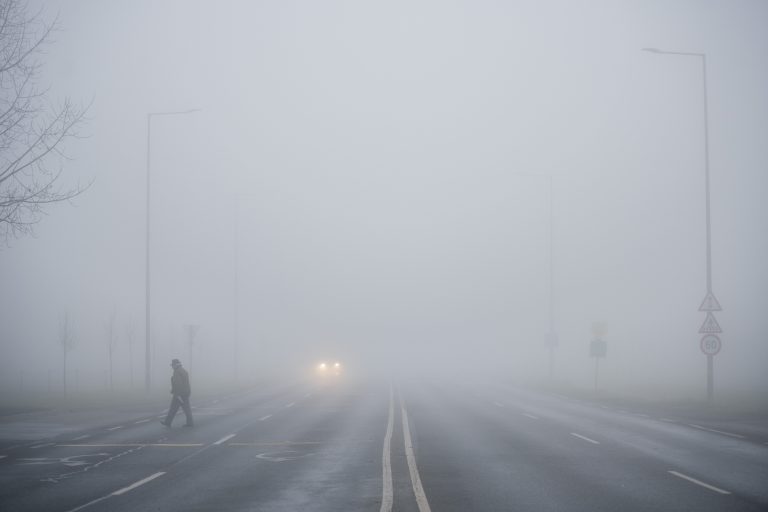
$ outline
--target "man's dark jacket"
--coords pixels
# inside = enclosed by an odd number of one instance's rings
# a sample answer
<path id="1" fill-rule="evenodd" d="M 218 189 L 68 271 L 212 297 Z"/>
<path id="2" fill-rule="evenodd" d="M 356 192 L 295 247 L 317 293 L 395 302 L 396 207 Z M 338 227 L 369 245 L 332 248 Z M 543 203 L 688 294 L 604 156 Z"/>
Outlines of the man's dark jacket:
<path id="1" fill-rule="evenodd" d="M 188 373 L 182 366 L 174 369 L 171 379 L 172 388 L 171 389 L 171 393 L 175 395 L 180 395 L 187 398 L 191 393 Z"/>

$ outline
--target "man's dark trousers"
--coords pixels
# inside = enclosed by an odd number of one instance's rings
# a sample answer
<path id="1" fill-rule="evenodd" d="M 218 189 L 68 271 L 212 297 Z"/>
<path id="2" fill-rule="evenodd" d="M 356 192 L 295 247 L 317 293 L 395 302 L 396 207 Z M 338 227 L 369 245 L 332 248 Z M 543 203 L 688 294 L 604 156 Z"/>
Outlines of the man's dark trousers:
<path id="1" fill-rule="evenodd" d="M 186 425 L 192 425 L 193 421 L 191 409 L 189 401 L 189 396 L 177 395 L 174 394 L 164 423 L 169 426 L 170 426 L 180 406 L 182 407 L 186 417 Z"/>

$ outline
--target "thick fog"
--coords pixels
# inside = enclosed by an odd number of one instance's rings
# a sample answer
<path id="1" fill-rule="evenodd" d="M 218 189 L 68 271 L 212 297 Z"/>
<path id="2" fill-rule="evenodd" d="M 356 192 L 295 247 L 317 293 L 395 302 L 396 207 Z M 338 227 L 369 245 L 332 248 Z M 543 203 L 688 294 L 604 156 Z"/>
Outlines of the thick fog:
<path id="1" fill-rule="evenodd" d="M 93 184 L 71 203 L 49 205 L 33 236 L 20 237 L 0 251 L 0 384 L 3 394 L 44 392 L 62 380 L 61 323 L 67 317 L 74 343 L 66 358 L 71 390 L 108 388 L 110 324 L 113 329 L 113 387 L 142 389 L 144 380 L 148 113 L 197 111 L 150 117 L 150 230 L 152 387 L 167 388 L 170 358 L 180 357 L 199 386 L 254 382 L 277 373 L 299 378 L 323 358 L 342 360 L 349 373 L 387 375 L 418 372 L 461 379 L 476 376 L 592 388 L 595 363 L 588 353 L 595 328 L 607 345 L 607 357 L 600 360 L 600 388 L 650 396 L 702 398 L 706 393 L 707 357 L 700 351 L 701 303 L 706 293 L 705 116 L 702 63 L 699 57 L 643 52 L 643 48 L 707 54 L 712 290 L 724 309 L 716 314 L 723 348 L 714 359 L 717 396 L 766 394 L 768 376 L 768 5 L 762 1 L 259 1 L 149 1 L 50 0 L 29 5 L 60 26 L 43 54 L 41 73 L 52 100 L 65 97 L 90 106 L 81 139 L 66 142 L 65 180 Z M 559 342 L 551 354 L 545 342 L 553 330 Z M 191 350 L 189 326 L 197 326 Z"/>

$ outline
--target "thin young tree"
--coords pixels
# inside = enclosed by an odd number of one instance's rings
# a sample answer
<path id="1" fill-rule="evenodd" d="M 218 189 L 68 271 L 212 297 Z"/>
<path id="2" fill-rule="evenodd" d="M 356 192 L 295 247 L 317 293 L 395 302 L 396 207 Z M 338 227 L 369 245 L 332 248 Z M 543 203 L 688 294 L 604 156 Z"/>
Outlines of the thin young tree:
<path id="1" fill-rule="evenodd" d="M 134 384 L 133 357 L 133 352 L 136 327 L 133 317 L 131 316 L 128 321 L 126 328 L 126 336 L 128 345 L 129 355 L 129 362 L 130 384 L 131 388 L 133 388 Z"/>
<path id="2" fill-rule="evenodd" d="M 22 0 L 0 0 L 0 245 L 8 245 L 11 240 L 32 233 L 34 225 L 39 222 L 49 204 L 70 200 L 88 188 L 78 183 L 63 184 L 64 164 L 69 158 L 63 151 L 66 141 L 78 137 L 87 108 L 78 107 L 68 98 L 57 103 L 51 101 L 45 87 L 41 86 L 41 57 L 52 36 L 56 23 L 45 23 L 40 12 L 30 13 L 26 2 Z"/>
<path id="3" fill-rule="evenodd" d="M 74 336 L 72 327 L 70 321 L 68 312 L 66 312 L 60 317 L 58 333 L 60 346 L 62 350 L 63 376 L 63 391 L 65 398 L 68 392 L 67 383 L 67 355 L 74 347 Z"/>
<path id="4" fill-rule="evenodd" d="M 115 324 L 116 313 L 114 309 L 106 325 L 106 329 L 109 361 L 109 380 L 110 392 L 114 391 L 113 364 L 113 349 L 116 341 Z"/>

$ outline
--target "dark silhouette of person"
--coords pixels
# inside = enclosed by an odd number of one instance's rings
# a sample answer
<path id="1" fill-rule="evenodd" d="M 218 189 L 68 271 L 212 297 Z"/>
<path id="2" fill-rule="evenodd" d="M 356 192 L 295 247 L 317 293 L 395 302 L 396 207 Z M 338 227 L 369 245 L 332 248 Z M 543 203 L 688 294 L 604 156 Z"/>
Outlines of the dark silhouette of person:
<path id="1" fill-rule="evenodd" d="M 173 397 L 165 420 L 161 422 L 165 427 L 170 427 L 174 417 L 180 407 L 182 407 L 185 414 L 186 420 L 185 426 L 189 427 L 193 426 L 193 419 L 191 411 L 190 402 L 191 389 L 190 385 L 188 372 L 183 368 L 181 362 L 177 359 L 173 359 L 171 363 L 173 370 L 173 374 L 171 378 L 171 393 Z"/>

